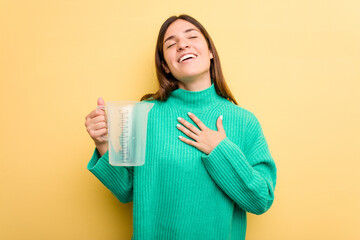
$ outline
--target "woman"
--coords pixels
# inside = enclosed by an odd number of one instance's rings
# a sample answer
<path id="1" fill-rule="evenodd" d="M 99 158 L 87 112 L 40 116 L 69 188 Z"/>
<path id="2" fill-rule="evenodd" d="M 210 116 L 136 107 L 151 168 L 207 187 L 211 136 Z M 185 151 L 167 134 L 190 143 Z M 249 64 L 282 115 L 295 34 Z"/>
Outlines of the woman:
<path id="1" fill-rule="evenodd" d="M 86 118 L 86 127 L 96 146 L 93 156 L 88 165 L 89 170 L 123 203 L 133 201 L 133 239 L 245 239 L 246 225 L 246 212 L 261 214 L 267 211 L 273 203 L 276 180 L 276 168 L 258 120 L 252 113 L 238 106 L 226 84 L 221 69 L 219 57 L 210 36 L 199 22 L 187 15 L 169 17 L 164 23 L 159 32 L 156 48 L 156 69 L 160 87 L 156 94 L 147 94 L 141 100 L 155 103 L 148 116 L 147 144 L 145 165 L 137 167 L 115 167 L 108 164 L 107 143 L 102 140 L 101 136 L 107 133 L 104 110 L 99 109 L 92 111 Z M 99 98 L 98 105 L 104 105 L 103 99 Z"/>

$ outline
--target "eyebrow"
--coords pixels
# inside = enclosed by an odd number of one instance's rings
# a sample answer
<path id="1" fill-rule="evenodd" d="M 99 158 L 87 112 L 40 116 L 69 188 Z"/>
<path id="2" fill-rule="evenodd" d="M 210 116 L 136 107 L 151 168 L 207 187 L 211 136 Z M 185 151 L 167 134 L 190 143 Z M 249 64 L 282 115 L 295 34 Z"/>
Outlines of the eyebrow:
<path id="1" fill-rule="evenodd" d="M 184 31 L 184 33 L 187 33 L 193 31 L 198 31 L 199 32 L 197 29 L 191 28 Z M 174 38 L 176 37 L 173 35 L 171 36 L 170 36 L 164 40 L 163 44 L 165 44 L 165 42 Z"/>

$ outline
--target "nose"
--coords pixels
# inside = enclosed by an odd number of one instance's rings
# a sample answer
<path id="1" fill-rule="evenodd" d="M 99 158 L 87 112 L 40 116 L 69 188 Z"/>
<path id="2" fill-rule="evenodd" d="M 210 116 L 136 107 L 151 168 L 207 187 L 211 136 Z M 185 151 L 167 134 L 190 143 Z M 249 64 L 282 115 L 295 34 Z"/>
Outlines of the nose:
<path id="1" fill-rule="evenodd" d="M 178 49 L 176 50 L 181 51 L 185 49 L 190 47 L 187 41 L 183 39 L 181 40 L 179 40 L 178 45 Z"/>

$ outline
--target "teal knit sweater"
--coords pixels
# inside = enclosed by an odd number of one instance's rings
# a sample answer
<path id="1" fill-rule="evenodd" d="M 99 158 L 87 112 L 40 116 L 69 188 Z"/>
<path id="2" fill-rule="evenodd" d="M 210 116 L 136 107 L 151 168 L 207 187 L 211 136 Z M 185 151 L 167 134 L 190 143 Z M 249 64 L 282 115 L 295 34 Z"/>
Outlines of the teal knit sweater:
<path id="1" fill-rule="evenodd" d="M 154 101 L 155 105 L 150 111 L 148 117 L 146 156 L 144 165 L 135 167 L 114 167 L 109 164 L 108 152 L 101 157 L 96 149 L 87 167 L 122 203 L 133 201 L 133 240 L 188 240 L 192 239 L 201 240 L 245 239 L 246 225 L 246 211 L 258 215 L 268 210 L 274 201 L 274 191 L 276 183 L 276 167 L 271 155 L 260 124 L 254 114 L 217 95 L 213 85 L 205 90 L 195 92 L 178 89 L 173 92 L 166 102 Z M 223 114 L 223 125 L 227 137 L 219 143 L 208 156 L 195 148 L 179 140 L 178 136 L 188 137 L 176 128 L 178 116 L 196 125 L 188 116 L 188 111 L 194 114 L 208 127 L 216 131 L 216 119 Z"/>

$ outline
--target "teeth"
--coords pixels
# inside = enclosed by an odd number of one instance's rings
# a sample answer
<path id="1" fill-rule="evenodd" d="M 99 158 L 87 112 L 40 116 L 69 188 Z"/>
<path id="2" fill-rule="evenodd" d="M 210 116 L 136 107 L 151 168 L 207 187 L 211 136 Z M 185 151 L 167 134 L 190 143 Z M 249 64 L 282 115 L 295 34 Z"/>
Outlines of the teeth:
<path id="1" fill-rule="evenodd" d="M 184 56 L 180 58 L 179 62 L 181 62 L 187 59 L 192 57 L 196 58 L 196 55 L 192 54 L 188 54 L 184 55 Z"/>

